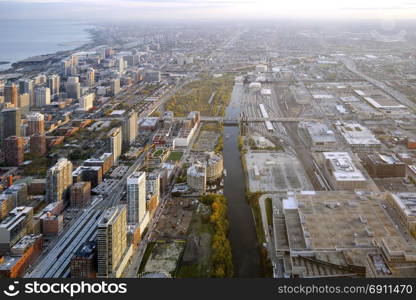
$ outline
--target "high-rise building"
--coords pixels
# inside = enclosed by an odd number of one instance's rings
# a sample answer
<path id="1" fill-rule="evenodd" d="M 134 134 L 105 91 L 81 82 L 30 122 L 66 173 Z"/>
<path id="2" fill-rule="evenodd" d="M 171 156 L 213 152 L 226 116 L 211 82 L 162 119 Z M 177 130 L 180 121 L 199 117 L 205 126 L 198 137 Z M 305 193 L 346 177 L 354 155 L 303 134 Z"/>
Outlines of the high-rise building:
<path id="1" fill-rule="evenodd" d="M 72 184 L 72 167 L 73 167 L 71 162 L 65 158 L 60 158 L 54 166 L 48 170 L 47 175 L 47 190 L 46 197 L 48 202 L 62 201 L 66 198 L 68 189 Z"/>
<path id="2" fill-rule="evenodd" d="M 113 96 L 116 96 L 120 91 L 120 79 L 118 78 L 111 80 L 111 91 Z"/>
<path id="3" fill-rule="evenodd" d="M 21 118 L 21 113 L 19 108 L 11 108 L 7 109 L 3 109 L 1 112 L 1 125 L 2 135 L 1 135 L 3 140 L 10 136 L 20 136 Z"/>
<path id="4" fill-rule="evenodd" d="M 81 95 L 81 88 L 80 84 L 79 79 L 78 77 L 69 77 L 66 84 L 66 89 L 68 97 L 71 98 L 78 99 Z"/>
<path id="5" fill-rule="evenodd" d="M 34 134 L 44 135 L 45 131 L 45 123 L 44 116 L 42 113 L 36 112 L 31 112 L 31 113 L 27 115 L 26 119 L 28 124 L 28 128 L 27 135 L 30 136 Z"/>
<path id="6" fill-rule="evenodd" d="M 25 94 L 29 94 L 29 105 L 32 106 L 34 105 L 34 85 L 32 80 L 26 79 L 21 79 L 23 80 L 19 80 L 19 93 L 20 95 Z"/>
<path id="7" fill-rule="evenodd" d="M 135 172 L 127 178 L 127 202 L 128 206 L 127 215 L 127 220 L 129 224 L 140 224 L 144 217 L 146 212 L 146 172 Z"/>
<path id="8" fill-rule="evenodd" d="M 116 277 L 117 268 L 122 259 L 127 247 L 127 235 L 126 212 L 126 205 L 120 205 L 106 209 L 98 223 L 97 232 L 97 252 L 98 260 L 97 277 L 102 277 L 106 278 L 111 277 Z"/>
<path id="9" fill-rule="evenodd" d="M 41 156 L 45 154 L 47 149 L 46 148 L 46 137 L 43 133 L 42 135 L 37 134 L 33 134 L 35 135 L 30 136 L 30 153 L 34 155 Z"/>
<path id="10" fill-rule="evenodd" d="M 93 68 L 89 68 L 87 72 L 86 81 L 87 79 L 87 84 L 90 88 L 91 87 L 95 84 L 95 70 Z"/>
<path id="11" fill-rule="evenodd" d="M 83 207 L 87 205 L 90 201 L 91 197 L 91 182 L 86 182 L 82 181 L 76 183 L 72 185 L 71 190 L 71 196 L 70 201 L 71 207 Z"/>
<path id="12" fill-rule="evenodd" d="M 72 56 L 71 54 L 71 65 L 74 66 L 78 66 L 79 59 L 78 55 L 73 54 Z"/>
<path id="13" fill-rule="evenodd" d="M 109 132 L 108 137 L 109 151 L 113 153 L 113 160 L 115 164 L 118 160 L 121 154 L 122 150 L 122 131 L 121 127 L 118 127 L 114 128 Z"/>
<path id="14" fill-rule="evenodd" d="M 18 90 L 16 84 L 9 82 L 4 86 L 4 102 L 14 104 L 12 105 L 17 105 L 18 97 Z"/>
<path id="15" fill-rule="evenodd" d="M 133 143 L 137 136 L 137 130 L 138 126 L 137 121 L 137 113 L 133 110 L 127 115 L 123 122 L 122 132 L 123 134 L 123 148 L 126 149 Z"/>
<path id="16" fill-rule="evenodd" d="M 147 173 L 146 180 L 146 193 L 155 195 L 159 196 L 160 194 L 160 183 L 161 177 L 159 172 L 155 171 L 154 171 L 150 173 Z"/>
<path id="17" fill-rule="evenodd" d="M 90 93 L 90 94 L 85 95 L 80 98 L 79 103 L 79 110 L 84 111 L 88 111 L 93 107 L 93 103 L 95 98 L 95 94 L 94 93 Z"/>
<path id="18" fill-rule="evenodd" d="M 39 86 L 41 87 L 36 87 L 34 91 L 34 106 L 37 107 L 42 107 L 46 105 L 49 105 L 51 101 L 51 93 L 50 88 Z"/>
<path id="19" fill-rule="evenodd" d="M 69 60 L 63 60 L 61 63 L 61 69 L 60 71 L 62 75 L 67 76 L 69 74 L 71 65 L 71 61 Z"/>
<path id="20" fill-rule="evenodd" d="M 15 136 L 11 136 L 7 138 L 6 138 L 4 142 L 5 155 L 6 163 L 9 166 L 17 166 L 23 162 L 24 160 L 24 138 L 22 137 Z"/>
<path id="21" fill-rule="evenodd" d="M 30 95 L 27 93 L 23 93 L 25 94 L 19 94 L 18 96 L 18 100 L 17 107 L 21 109 L 22 112 L 28 112 L 30 107 Z"/>
<path id="22" fill-rule="evenodd" d="M 200 193 L 205 193 L 206 189 L 206 165 L 201 163 L 196 163 L 189 167 L 187 171 L 187 183 L 189 187 Z"/>
<path id="23" fill-rule="evenodd" d="M 45 84 L 47 83 L 47 79 L 46 75 L 42 74 L 39 75 L 34 78 L 35 84 L 39 84 L 40 85 Z"/>
<path id="24" fill-rule="evenodd" d="M 124 72 L 125 62 L 123 58 L 121 57 L 119 58 L 118 58 L 116 62 L 117 70 L 121 75 Z"/>
<path id="25" fill-rule="evenodd" d="M 58 95 L 60 91 L 60 79 L 59 75 L 55 74 L 50 76 L 49 75 L 48 82 L 48 86 L 50 90 L 51 95 Z"/>
<path id="26" fill-rule="evenodd" d="M 133 54 L 131 55 L 127 55 L 123 57 L 124 61 L 126 62 L 129 67 L 132 66 L 136 66 L 139 62 L 140 56 L 137 54 Z"/>

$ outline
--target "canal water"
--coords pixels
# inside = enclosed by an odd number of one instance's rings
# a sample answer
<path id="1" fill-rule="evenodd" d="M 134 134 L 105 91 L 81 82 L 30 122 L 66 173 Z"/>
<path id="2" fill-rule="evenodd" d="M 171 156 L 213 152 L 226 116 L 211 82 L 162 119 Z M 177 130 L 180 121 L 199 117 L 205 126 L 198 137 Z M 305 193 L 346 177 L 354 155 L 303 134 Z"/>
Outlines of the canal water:
<path id="1" fill-rule="evenodd" d="M 238 278 L 252 278 L 261 276 L 260 269 L 258 242 L 252 212 L 249 204 L 245 198 L 245 186 L 244 173 L 240 157 L 238 146 L 239 126 L 224 126 L 224 148 L 223 152 L 224 158 L 224 164 L 227 174 L 224 183 L 224 194 L 227 200 L 228 206 L 229 234 L 229 238 L 232 249 L 234 269 L 234 276 Z M 233 118 L 239 115 L 239 105 L 243 90 L 243 85 L 236 84 L 233 90 L 231 102 L 226 112 L 226 117 Z"/>

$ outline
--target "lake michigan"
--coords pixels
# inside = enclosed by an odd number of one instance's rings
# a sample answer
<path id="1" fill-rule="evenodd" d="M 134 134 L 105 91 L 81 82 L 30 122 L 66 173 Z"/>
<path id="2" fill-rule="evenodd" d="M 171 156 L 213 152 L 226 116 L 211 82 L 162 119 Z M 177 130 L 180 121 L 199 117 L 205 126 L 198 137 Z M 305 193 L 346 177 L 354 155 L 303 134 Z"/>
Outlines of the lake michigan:
<path id="1" fill-rule="evenodd" d="M 64 50 L 69 50 L 74 49 L 88 42 L 90 36 L 87 30 L 93 28 L 93 26 L 85 22 L 65 20 L 0 20 L 0 61 L 7 61 L 11 63 L 36 55 L 46 54 Z M 0 70 L 4 70 L 9 68 L 11 64 L 0 65 Z"/>

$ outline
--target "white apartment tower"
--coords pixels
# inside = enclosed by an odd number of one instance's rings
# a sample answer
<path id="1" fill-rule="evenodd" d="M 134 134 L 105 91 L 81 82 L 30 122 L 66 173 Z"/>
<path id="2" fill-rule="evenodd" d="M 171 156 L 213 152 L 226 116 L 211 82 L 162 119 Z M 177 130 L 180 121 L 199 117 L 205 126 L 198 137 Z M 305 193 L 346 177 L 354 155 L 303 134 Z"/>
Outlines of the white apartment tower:
<path id="1" fill-rule="evenodd" d="M 122 131 L 121 127 L 116 127 L 111 130 L 108 135 L 109 143 L 109 149 L 113 154 L 113 159 L 114 163 L 116 163 L 121 155 L 122 151 Z"/>
<path id="2" fill-rule="evenodd" d="M 144 217 L 146 212 L 146 172 L 135 172 L 127 178 L 127 203 L 128 207 L 127 216 L 127 220 L 129 224 L 140 224 Z"/>

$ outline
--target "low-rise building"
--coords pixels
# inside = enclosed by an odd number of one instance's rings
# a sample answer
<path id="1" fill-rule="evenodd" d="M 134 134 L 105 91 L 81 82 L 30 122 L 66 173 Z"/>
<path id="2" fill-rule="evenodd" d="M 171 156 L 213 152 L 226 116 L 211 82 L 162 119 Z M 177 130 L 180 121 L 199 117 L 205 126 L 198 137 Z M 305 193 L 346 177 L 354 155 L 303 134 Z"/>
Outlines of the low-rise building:
<path id="1" fill-rule="evenodd" d="M 25 273 L 30 265 L 34 262 L 41 253 L 43 244 L 43 239 L 42 235 L 26 235 L 16 244 L 11 248 L 10 255 L 3 257 L 0 261 L 0 278 L 15 278 L 22 277 Z"/>
<path id="2" fill-rule="evenodd" d="M 368 128 L 365 127 L 358 123 L 347 123 L 337 122 L 336 126 L 338 130 L 341 134 L 346 142 L 353 150 L 358 151 L 364 151 L 368 150 L 377 149 L 381 147 L 381 143 Z"/>
<path id="3" fill-rule="evenodd" d="M 7 252 L 14 245 L 25 235 L 31 232 L 31 224 L 33 216 L 33 208 L 21 206 L 13 209 L 9 214 L 0 224 L 0 254 Z"/>
<path id="4" fill-rule="evenodd" d="M 308 123 L 305 128 L 308 135 L 308 137 L 312 146 L 319 147 L 331 147 L 336 146 L 337 142 L 334 131 L 330 130 L 326 124 L 320 123 Z"/>
<path id="5" fill-rule="evenodd" d="M 375 154 L 369 154 L 365 156 L 365 166 L 370 176 L 377 178 L 406 177 L 406 164 L 400 161 L 395 155 L 390 155 L 377 153 Z"/>
<path id="6" fill-rule="evenodd" d="M 71 207 L 83 207 L 89 204 L 89 203 L 91 199 L 91 182 L 85 182 L 81 181 L 76 183 L 72 185 L 71 190 L 71 194 L 70 201 Z"/>
<path id="7" fill-rule="evenodd" d="M 80 278 L 78 279 L 87 278 L 95 278 L 97 271 L 97 255 L 96 242 L 92 241 L 89 241 L 84 243 L 71 259 L 70 266 L 70 274 L 71 278 Z"/>

